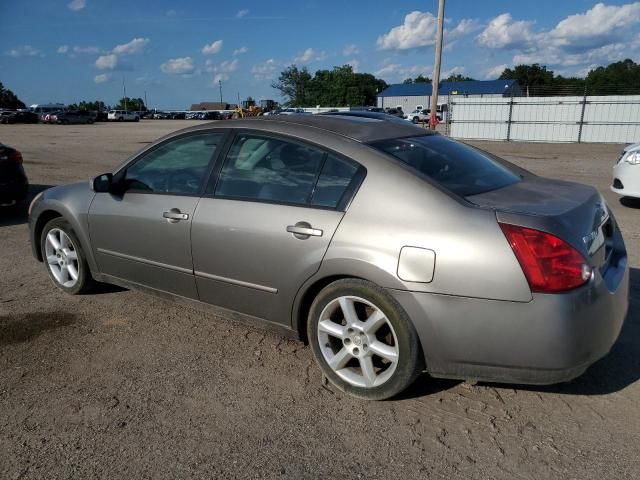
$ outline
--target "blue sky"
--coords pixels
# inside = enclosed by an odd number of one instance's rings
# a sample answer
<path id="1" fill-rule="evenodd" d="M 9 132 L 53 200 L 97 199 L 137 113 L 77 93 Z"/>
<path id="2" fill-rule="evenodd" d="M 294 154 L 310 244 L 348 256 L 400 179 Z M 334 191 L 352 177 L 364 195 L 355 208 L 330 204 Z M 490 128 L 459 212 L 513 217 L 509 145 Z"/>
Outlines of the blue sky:
<path id="1" fill-rule="evenodd" d="M 219 100 L 218 81 L 222 81 L 224 101 L 248 97 L 280 99 L 270 85 L 284 67 L 292 63 L 314 70 L 348 63 L 361 72 L 371 72 L 391 83 L 420 74 L 431 75 L 437 0 L 352 1 L 314 0 L 287 1 L 253 0 L 181 0 L 0 0 L 0 81 L 27 103 L 65 102 L 100 99 L 113 104 L 121 97 L 124 78 L 129 96 L 147 96 L 150 107 L 182 109 L 195 102 Z M 520 63 L 541 63 L 564 75 L 584 75 L 589 68 L 629 57 L 640 62 L 640 2 L 569 0 L 503 1 L 449 0 L 447 4 L 443 64 L 444 73 L 461 73 L 480 79 L 494 79 L 505 67 Z"/>

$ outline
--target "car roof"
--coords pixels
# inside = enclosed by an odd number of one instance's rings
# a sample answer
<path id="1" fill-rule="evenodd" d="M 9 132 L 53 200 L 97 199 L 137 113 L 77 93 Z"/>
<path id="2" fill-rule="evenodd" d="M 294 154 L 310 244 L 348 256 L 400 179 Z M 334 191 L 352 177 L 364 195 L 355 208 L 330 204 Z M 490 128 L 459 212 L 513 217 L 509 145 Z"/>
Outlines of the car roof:
<path id="1" fill-rule="evenodd" d="M 418 127 L 408 122 L 384 118 L 387 114 L 377 114 L 373 112 L 359 112 L 359 115 L 331 114 L 301 115 L 273 115 L 225 121 L 221 124 L 215 123 L 215 127 L 232 128 L 253 128 L 259 121 L 264 129 L 265 122 L 272 122 L 282 124 L 289 124 L 306 127 L 310 129 L 318 129 L 346 137 L 359 142 L 365 143 L 395 138 L 428 135 L 434 134 L 434 132 Z M 210 129 L 214 125 L 208 124 L 204 126 L 196 126 L 181 130 L 182 133 L 192 130 Z"/>

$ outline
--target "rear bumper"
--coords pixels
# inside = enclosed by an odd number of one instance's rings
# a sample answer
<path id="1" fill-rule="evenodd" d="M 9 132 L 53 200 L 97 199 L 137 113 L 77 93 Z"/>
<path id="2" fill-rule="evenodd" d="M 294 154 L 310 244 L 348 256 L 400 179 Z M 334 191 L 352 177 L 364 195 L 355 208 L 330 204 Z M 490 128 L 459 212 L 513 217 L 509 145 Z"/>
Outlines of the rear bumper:
<path id="1" fill-rule="evenodd" d="M 433 376 L 512 383 L 551 384 L 570 380 L 580 375 L 593 363 L 607 354 L 617 339 L 628 309 L 629 274 L 626 255 L 607 270 L 604 278 L 597 274 L 589 284 L 574 291 L 562 294 L 535 294 L 530 302 L 514 302 L 400 291 L 391 291 L 413 320 L 422 343 L 428 370 Z"/>

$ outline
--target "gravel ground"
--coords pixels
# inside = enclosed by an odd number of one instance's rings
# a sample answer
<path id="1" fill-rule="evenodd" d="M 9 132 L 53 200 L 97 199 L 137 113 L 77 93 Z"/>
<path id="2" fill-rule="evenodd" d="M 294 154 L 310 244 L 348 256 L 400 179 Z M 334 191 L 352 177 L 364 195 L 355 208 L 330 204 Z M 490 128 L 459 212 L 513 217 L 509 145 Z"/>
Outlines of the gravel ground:
<path id="1" fill-rule="evenodd" d="M 640 470 L 640 203 L 622 204 L 608 189 L 611 167 L 622 145 L 563 145 L 482 142 L 481 146 L 542 175 L 592 184 L 603 192 L 623 229 L 633 268 L 631 310 L 620 338 L 610 354 L 572 383 L 545 387 L 460 383 L 423 377 L 402 398 L 373 404 L 351 399 L 323 387 L 309 347 L 245 325 L 239 316 L 201 312 L 136 292 L 105 287 L 96 295 L 69 297 L 52 286 L 42 265 L 31 258 L 25 213 L 0 213 L 0 368 L 0 479 L 286 478 L 355 478 L 638 479 Z M 138 124 L 99 124 L 91 126 L 0 125 L 0 140 L 21 150 L 34 191 L 53 185 L 86 179 L 113 168 L 134 151 L 167 132 L 192 124 L 187 121 L 149 121 Z"/>

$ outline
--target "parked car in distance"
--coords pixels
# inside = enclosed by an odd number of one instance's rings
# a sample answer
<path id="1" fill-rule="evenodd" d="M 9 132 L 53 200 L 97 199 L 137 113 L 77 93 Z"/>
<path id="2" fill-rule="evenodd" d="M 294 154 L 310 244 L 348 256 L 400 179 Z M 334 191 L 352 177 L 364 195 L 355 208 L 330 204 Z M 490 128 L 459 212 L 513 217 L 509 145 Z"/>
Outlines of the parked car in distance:
<path id="1" fill-rule="evenodd" d="M 22 123 L 31 124 L 38 123 L 39 119 L 38 114 L 28 111 L 17 111 L 4 115 L 0 116 L 0 122 L 4 124 L 9 124 Z"/>
<path id="2" fill-rule="evenodd" d="M 431 115 L 431 109 L 423 109 L 421 110 L 414 110 L 408 114 L 404 115 L 404 118 L 416 124 L 419 123 L 425 123 L 430 121 Z M 436 117 L 440 122 L 442 119 L 440 114 L 436 113 Z"/>
<path id="3" fill-rule="evenodd" d="M 184 112 L 173 112 L 170 117 L 171 119 L 178 120 L 184 120 L 186 117 L 186 113 Z"/>
<path id="4" fill-rule="evenodd" d="M 56 123 L 61 124 L 93 124 L 95 121 L 95 116 L 93 113 L 86 110 L 70 110 L 58 113 L 56 116 Z"/>
<path id="5" fill-rule="evenodd" d="M 323 373 L 336 388 L 362 399 L 384 399 L 400 393 L 425 370 L 433 376 L 517 383 L 547 384 L 573 379 L 609 351 L 619 334 L 628 308 L 629 267 L 622 235 L 603 198 L 593 187 L 540 177 L 499 158 L 407 122 L 331 114 L 264 117 L 206 124 L 181 130 L 151 144 L 114 171 L 85 182 L 48 189 L 33 201 L 29 224 L 33 252 L 57 287 L 71 295 L 88 291 L 95 280 L 176 297 L 193 305 L 213 304 L 266 320 L 266 325 L 307 340 Z"/>
<path id="6" fill-rule="evenodd" d="M 389 115 L 395 116 L 400 118 L 404 118 L 404 111 L 403 113 L 402 109 L 392 108 L 385 108 L 385 113 Z"/>
<path id="7" fill-rule="evenodd" d="M 108 114 L 108 121 L 133 121 L 138 122 L 140 119 L 139 115 L 135 112 L 124 110 L 111 110 Z"/>
<path id="8" fill-rule="evenodd" d="M 617 162 L 613 168 L 613 182 L 611 188 L 612 191 L 624 197 L 640 198 L 640 142 L 626 146 Z"/>
<path id="9" fill-rule="evenodd" d="M 28 190 L 28 181 L 23 166 L 23 158 L 20 152 L 15 149 L 0 143 L 0 207 L 12 206 L 22 201 L 26 198 Z"/>
<path id="10" fill-rule="evenodd" d="M 279 115 L 284 115 L 303 114 L 307 114 L 303 108 L 285 108 L 281 110 L 280 109 Z"/>
<path id="11" fill-rule="evenodd" d="M 200 120 L 221 120 L 221 116 L 220 112 L 216 111 L 209 111 L 205 112 L 201 112 L 196 118 Z"/>
<path id="12" fill-rule="evenodd" d="M 383 113 L 385 112 L 384 108 L 380 107 L 370 107 L 365 110 L 376 113 Z"/>
<path id="13" fill-rule="evenodd" d="M 168 119 L 170 115 L 164 112 L 162 112 L 158 111 L 154 113 L 152 118 L 155 119 Z"/>
<path id="14" fill-rule="evenodd" d="M 98 122 L 104 122 L 108 121 L 108 112 L 104 110 L 100 111 L 95 112 L 95 121 Z"/>

